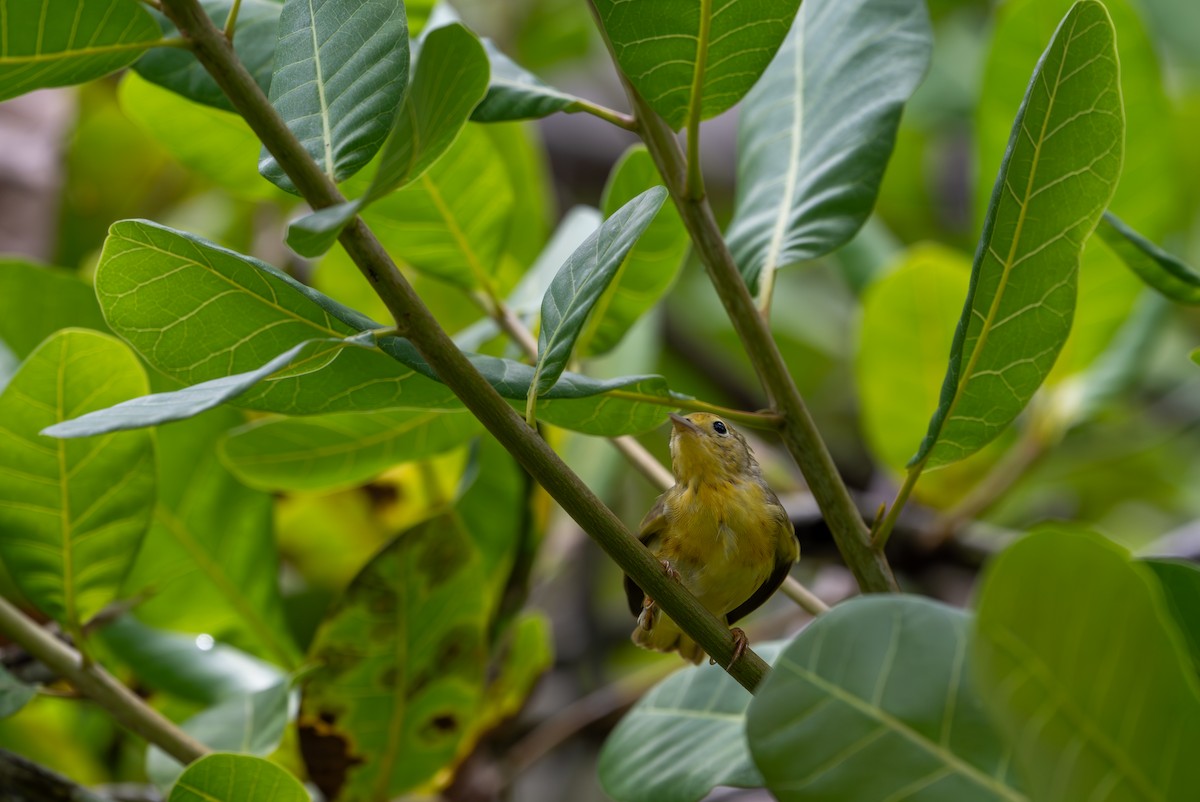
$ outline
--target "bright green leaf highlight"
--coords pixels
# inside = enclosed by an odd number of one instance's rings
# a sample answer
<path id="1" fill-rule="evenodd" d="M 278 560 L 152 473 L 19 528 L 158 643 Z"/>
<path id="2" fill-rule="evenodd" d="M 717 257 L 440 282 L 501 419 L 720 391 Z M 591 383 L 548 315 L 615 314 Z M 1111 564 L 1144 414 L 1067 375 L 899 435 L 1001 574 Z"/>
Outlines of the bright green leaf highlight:
<path id="1" fill-rule="evenodd" d="M 261 144 L 244 120 L 238 115 L 208 106 L 199 105 L 151 83 L 138 75 L 129 73 L 122 80 L 118 93 L 122 111 L 149 132 L 153 138 L 185 166 L 239 198 L 280 200 L 288 197 L 260 176 L 256 168 L 256 160 Z M 204 136 L 196 136 L 196 131 L 204 131 Z"/>
<path id="2" fill-rule="evenodd" d="M 83 440 L 54 440 L 38 434 L 45 427 L 82 413 L 116 403 L 147 391 L 147 378 L 132 351 L 111 336 L 84 330 L 66 329 L 49 338 L 30 355 L 0 396 L 0 532 L 0 556 L 24 596 L 77 636 L 85 621 L 117 598 L 120 585 L 135 556 L 151 518 L 155 496 L 155 459 L 153 438 L 150 432 L 123 433 Z"/>
<path id="3" fill-rule="evenodd" d="M 903 472 L 928 424 L 926 410 L 936 407 L 945 371 L 945 358 L 951 347 L 955 323 L 960 314 L 970 275 L 970 260 L 959 252 L 935 245 L 922 245 L 911 248 L 892 271 L 869 286 L 864 293 L 855 369 L 864 433 L 874 455 L 884 464 L 898 472 Z"/>
<path id="4" fill-rule="evenodd" d="M 664 204 L 620 266 L 610 286 L 599 298 L 578 342 L 577 351 L 582 356 L 597 356 L 615 348 L 633 324 L 655 305 L 668 290 L 681 268 L 690 242 L 675 204 Z M 611 217 L 643 191 L 663 183 L 646 148 L 639 145 L 629 149 L 613 169 L 603 194 L 601 204 L 605 217 Z"/>
<path id="5" fill-rule="evenodd" d="M 103 331 L 107 328 L 91 287 L 72 273 L 19 260 L 0 260 L 0 339 L 18 359 L 24 359 L 45 339 L 58 330 L 70 327 L 77 327 Z"/>
<path id="6" fill-rule="evenodd" d="M 542 302 L 538 360 L 530 393 L 530 411 L 536 398 L 552 388 L 564 371 L 578 337 L 592 309 L 618 272 L 626 257 L 657 214 L 668 194 L 664 187 L 653 187 L 637 196 L 609 218 L 573 253 L 555 276 Z"/>
<path id="7" fill-rule="evenodd" d="M 152 43 L 160 39 L 159 27 L 140 3 L 129 0 L 0 0 L 0 100 L 4 100 L 41 88 L 83 83 L 115 71 L 131 63 Z"/>
<path id="8" fill-rule="evenodd" d="M 605 792 L 620 802 L 698 802 L 718 786 L 750 788 L 763 786 L 763 779 L 751 759 L 745 736 L 745 713 L 753 697 L 722 669 L 711 666 L 682 669 L 658 684 L 635 704 L 609 736 L 601 753 L 597 771 Z M 772 643 L 754 646 L 762 658 L 773 663 L 782 644 Z"/>
<path id="9" fill-rule="evenodd" d="M 922 0 L 804 0 L 788 37 L 757 85 L 747 94 L 739 122 L 736 209 L 728 233 L 729 247 L 750 288 L 770 285 L 774 270 L 825 255 L 849 241 L 870 215 L 892 150 L 903 107 L 927 70 L 932 50 L 932 31 Z"/>
<path id="10" fill-rule="evenodd" d="M 596 7 L 620 67 L 638 91 L 672 128 L 679 129 L 690 119 L 710 119 L 735 105 L 758 80 L 785 38 L 800 5 L 799 0 L 596 0 Z"/>
<path id="11" fill-rule="evenodd" d="M 396 464 L 430 457 L 460 445 L 481 431 L 480 423 L 462 407 L 447 409 L 400 409 L 295 418 L 274 418 L 257 420 L 230 433 L 221 443 L 222 460 L 245 484 L 266 490 L 283 491 L 331 490 L 361 484 Z"/>
<path id="12" fill-rule="evenodd" d="M 482 568 L 469 536 L 450 516 L 440 516 L 403 533 L 363 569 L 325 619 L 314 640 L 309 657 L 321 667 L 310 675 L 303 696 L 300 724 L 301 742 L 310 741 L 315 747 L 332 736 L 345 738 L 360 761 L 347 768 L 342 788 L 321 787 L 328 797 L 350 802 L 368 802 L 395 797 L 428 781 L 456 754 L 481 701 L 485 669 L 486 602 Z"/>
<path id="13" fill-rule="evenodd" d="M 1121 259 L 1125 264 L 1147 284 L 1174 301 L 1191 304 L 1200 303 L 1200 275 L 1181 260 L 1168 253 L 1141 235 L 1110 212 L 1105 212 L 1097 229 L 1097 234 Z"/>
<path id="14" fill-rule="evenodd" d="M 934 467 L 965 458 L 996 437 L 1018 414 L 1048 374 L 1069 333 L 1073 312 L 1080 250 L 1109 201 L 1120 172 L 1123 148 L 1123 120 L 1113 28 L 1104 6 L 1093 0 L 1082 0 L 1067 15 L 1034 72 L 1025 101 L 1016 118 L 974 264 L 970 290 L 956 334 L 940 402 L 912 465 Z"/>
<path id="15" fill-rule="evenodd" d="M 900 799 L 941 802 L 1025 799 L 1010 772 L 1009 751 L 985 716 L 982 702 L 969 681 L 968 632 L 970 617 L 961 611 L 920 597 L 874 595 L 844 602 L 809 625 L 782 653 L 750 705 L 746 729 L 751 752 L 770 792 L 781 802 L 795 802 L 819 797 L 854 802 Z"/>
<path id="16" fill-rule="evenodd" d="M 260 757 L 222 753 L 215 753 L 202 758 L 189 766 L 180 777 L 171 792 L 167 802 L 274 802 L 310 802 L 310 797 L 298 780 L 282 768 Z"/>
<path id="17" fill-rule="evenodd" d="M 971 654 L 980 693 L 1006 738 L 1015 745 L 1016 762 L 1035 800 L 1184 800 L 1200 786 L 1200 763 L 1191 758 L 1200 750 L 1200 690 L 1182 635 L 1173 623 L 1154 576 L 1118 546 L 1091 532 L 1045 529 L 1016 542 L 990 564 L 983 581 Z"/>
<path id="18" fill-rule="evenodd" d="M 134 70 L 144 79 L 192 101 L 229 112 L 235 111 L 231 103 L 214 80 L 189 50 L 180 48 L 158 48 L 149 51 L 134 64 Z M 278 0 L 241 0 L 233 44 L 238 59 L 266 94 L 270 89 L 280 15 L 284 5 Z M 234 0 L 201 0 L 200 4 L 218 28 L 224 27 Z M 159 17 L 165 36 L 177 35 L 175 28 L 165 17 Z M 255 147 L 247 163 L 252 169 L 259 146 L 255 139 Z"/>
<path id="19" fill-rule="evenodd" d="M 385 139 L 406 91 L 409 65 L 409 40 L 403 5 L 389 0 L 286 0 L 280 19 L 269 99 L 312 158 L 332 180 L 340 181 L 354 174 L 372 158 Z M 295 191 L 290 180 L 264 146 L 258 167 L 263 176 L 287 191 Z"/>
<path id="20" fill-rule="evenodd" d="M 271 497 L 240 484 L 218 460 L 217 443 L 224 432 L 242 422 L 242 416 L 232 409 L 221 409 L 159 430 L 159 496 L 152 524 L 123 587 L 126 596 L 145 597 L 136 609 L 137 618 L 146 624 L 192 635 L 203 634 L 289 669 L 297 665 L 299 654 L 286 625 L 278 580 L 279 556 L 273 538 Z"/>

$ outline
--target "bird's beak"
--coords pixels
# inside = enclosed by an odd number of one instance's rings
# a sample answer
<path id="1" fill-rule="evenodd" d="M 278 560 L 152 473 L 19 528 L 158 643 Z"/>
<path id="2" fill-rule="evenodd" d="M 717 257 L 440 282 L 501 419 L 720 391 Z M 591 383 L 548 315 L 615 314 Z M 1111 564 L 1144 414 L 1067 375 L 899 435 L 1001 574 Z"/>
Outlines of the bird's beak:
<path id="1" fill-rule="evenodd" d="M 676 413 L 668 413 L 675 430 L 682 433 L 690 433 L 699 434 L 701 430 L 699 426 L 685 417 Z"/>

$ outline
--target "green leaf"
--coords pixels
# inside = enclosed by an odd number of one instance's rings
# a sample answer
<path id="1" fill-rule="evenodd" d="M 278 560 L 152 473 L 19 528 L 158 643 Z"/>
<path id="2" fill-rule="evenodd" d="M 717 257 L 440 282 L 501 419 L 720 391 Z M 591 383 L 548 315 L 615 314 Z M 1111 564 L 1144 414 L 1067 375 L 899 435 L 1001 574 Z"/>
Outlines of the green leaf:
<path id="1" fill-rule="evenodd" d="M 148 12 L 135 0 L 0 0 L 0 39 L 4 44 L 0 59 L 0 101 L 41 88 L 83 83 L 115 71 L 133 62 L 150 44 L 160 39 L 159 28 Z"/>
<path id="2" fill-rule="evenodd" d="M 1168 298 L 1182 303 L 1195 304 L 1200 303 L 1200 275 L 1181 260 L 1168 253 L 1141 235 L 1110 212 L 1105 212 L 1097 229 L 1098 235 L 1121 259 L 1125 264 L 1147 284 Z"/>
<path id="3" fill-rule="evenodd" d="M 121 109 L 125 115 L 146 129 L 157 142 L 185 166 L 237 197 L 253 200 L 292 200 L 258 175 L 256 160 L 261 143 L 243 119 L 235 114 L 189 101 L 132 73 L 128 73 L 122 80 L 118 92 Z M 195 136 L 195 131 L 203 131 L 205 136 Z"/>
<path id="4" fill-rule="evenodd" d="M 227 699 L 197 714 L 182 724 L 181 729 L 214 751 L 239 753 L 266 757 L 278 747 L 289 719 L 289 682 L 281 681 L 264 689 Z M 184 766 L 152 744 L 146 753 L 146 773 L 150 780 L 161 789 L 169 788 L 184 770 Z"/>
<path id="5" fill-rule="evenodd" d="M 594 306 L 614 278 L 638 239 L 651 223 L 668 195 L 664 187 L 656 186 L 643 192 L 606 220 L 566 261 L 553 280 L 542 302 L 538 360 L 531 389 L 530 407 L 532 411 L 534 399 L 553 387 L 565 369 L 579 335 Z"/>
<path id="6" fill-rule="evenodd" d="M 662 298 L 681 270 L 690 239 L 674 204 L 666 204 L 658 213 L 622 263 L 610 286 L 599 298 L 580 336 L 576 351 L 583 356 L 597 356 L 615 348 L 632 325 Z M 645 146 L 635 145 L 628 150 L 613 169 L 602 197 L 602 208 L 606 217 L 612 216 L 623 206 L 644 190 L 661 184 L 661 178 Z"/>
<path id="7" fill-rule="evenodd" d="M 1187 207 L 1179 151 L 1162 131 L 1175 115 L 1158 62 L 1155 44 L 1146 33 L 1139 4 L 1130 0 L 1110 0 L 1104 3 L 1116 31 L 1122 101 L 1125 114 L 1125 145 L 1120 181 L 1108 207 L 1133 227 L 1157 242 L 1182 224 L 1181 212 Z M 1022 101 L 1026 77 L 1072 0 L 1012 0 L 997 7 L 994 34 L 984 67 L 975 123 L 975 158 L 980 176 L 995 175 L 1004 152 L 1008 125 Z M 1132 309 L 1140 284 L 1095 237 L 1084 246 L 1078 277 L 1078 296 L 1071 334 L 1049 380 L 1052 384 L 1089 368 L 1092 362 L 1103 353 Z M 988 205 L 990 185 L 980 180 L 975 191 L 976 219 L 982 220 Z"/>
<path id="8" fill-rule="evenodd" d="M 490 63 L 491 76 L 486 95 L 474 110 L 471 119 L 480 122 L 500 122 L 513 120 L 542 118 L 560 111 L 573 112 L 582 99 L 545 84 L 535 75 L 510 59 L 491 40 L 484 38 L 482 42 Z"/>
<path id="9" fill-rule="evenodd" d="M 371 205 L 363 214 L 364 219 L 378 235 L 386 248 L 414 269 L 468 290 L 489 285 L 499 270 L 508 235 L 514 192 L 504 165 L 504 157 L 479 125 L 467 125 L 444 155 L 413 183 Z"/>
<path id="10" fill-rule="evenodd" d="M 631 708 L 604 742 L 597 769 L 604 792 L 620 802 L 698 802 L 718 786 L 750 788 L 763 786 L 762 776 L 752 762 L 745 735 L 745 714 L 753 696 L 718 666 L 686 667 L 656 685 Z M 783 644 L 774 642 L 754 647 L 767 662 L 774 662 Z"/>
<path id="11" fill-rule="evenodd" d="M 800 8 L 789 35 L 758 84 L 747 95 L 739 120 L 736 210 L 728 231 L 729 247 L 750 288 L 771 283 L 774 270 L 830 253 L 850 240 L 870 216 L 894 144 L 902 110 L 928 68 L 932 50 L 932 33 L 924 2 L 912 0 L 807 0 Z"/>
<path id="12" fill-rule="evenodd" d="M 85 330 L 65 329 L 45 341 L 27 359 L 0 396 L 0 521 L 0 555 L 23 595 L 77 636 L 83 623 L 118 597 L 118 590 L 148 527 L 155 499 L 154 442 L 150 432 L 121 433 L 88 440 L 52 441 L 37 435 L 45 427 L 78 414 L 115 403 L 146 391 L 147 379 L 135 356 L 122 343 L 107 335 Z"/>
<path id="13" fill-rule="evenodd" d="M 760 77 L 783 41 L 800 5 L 799 0 L 597 0 L 595 4 L 620 68 L 656 112 L 674 129 L 680 129 L 689 118 L 710 119 L 730 108 L 740 100 Z"/>
<path id="14" fill-rule="evenodd" d="M 264 264 L 194 237 L 143 221 L 122 221 L 113 226 L 96 272 L 97 292 L 110 325 L 155 367 L 187 384 L 229 379 L 132 404 L 104 417 L 105 424 L 150 425 L 161 410 L 172 418 L 182 411 L 198 411 L 230 398 L 242 407 L 291 414 L 322 414 L 407 407 L 451 409 L 459 403 L 406 339 L 382 337 L 377 348 L 357 347 L 360 333 L 377 329 L 379 325 Z M 645 432 L 663 423 L 667 409 L 686 396 L 673 395 L 661 377 L 638 376 L 602 381 L 566 372 L 541 406 L 545 422 L 590 433 L 610 435 Z M 533 367 L 508 360 L 472 354 L 467 355 L 506 399 L 523 404 L 533 378 Z M 281 371 L 271 360 L 311 339 L 337 341 L 303 348 L 316 348 L 311 357 Z M 85 422 L 91 432 L 100 428 L 94 419 Z M 246 389 L 242 383 L 264 378 Z M 144 418 L 129 417 L 131 408 Z M 266 364 L 275 372 L 261 373 Z"/>
<path id="15" fill-rule="evenodd" d="M 367 204 L 419 178 L 453 143 L 487 89 L 489 69 L 487 57 L 478 39 L 461 25 L 454 23 L 430 32 L 423 42 L 411 86 L 383 149 L 377 172 L 365 196 L 360 200 L 320 210 L 297 221 L 289 228 L 288 241 L 292 248 L 304 256 L 315 257 L 329 249 L 345 224 Z"/>
<path id="16" fill-rule="evenodd" d="M 180 48 L 158 48 L 149 51 L 134 64 L 133 69 L 144 79 L 192 101 L 229 112 L 234 112 L 233 106 L 215 81 L 189 50 Z M 270 89 L 280 15 L 284 4 L 275 0 L 241 0 L 233 43 L 236 56 L 266 94 Z M 223 28 L 232 6 L 232 0 L 201 0 L 202 7 L 218 28 Z M 159 16 L 164 35 L 176 35 L 176 30 L 167 18 Z M 247 162 L 252 168 L 257 146 Z M 252 184 L 261 185 L 262 181 L 254 180 Z"/>
<path id="17" fill-rule="evenodd" d="M 940 246 L 928 244 L 911 247 L 891 272 L 868 286 L 863 295 L 855 370 L 864 434 L 872 452 L 881 463 L 901 473 L 928 425 L 927 410 L 936 407 L 945 370 L 945 358 L 951 347 L 955 322 L 960 314 L 970 275 L 970 262 L 963 254 Z"/>
<path id="18" fill-rule="evenodd" d="M 124 585 L 126 595 L 145 598 L 136 608 L 138 619 L 153 626 L 197 635 L 207 634 L 220 643 L 227 644 L 290 669 L 296 666 L 299 656 L 286 624 L 279 586 L 279 556 L 273 540 L 271 497 L 241 485 L 219 461 L 216 445 L 222 433 L 242 422 L 242 416 L 226 408 L 160 430 L 159 498 L 152 525 Z"/>
<path id="19" fill-rule="evenodd" d="M 0 664 L 0 719 L 4 719 L 20 711 L 36 694 L 36 688 L 21 681 L 12 675 Z"/>
<path id="20" fill-rule="evenodd" d="M 1063 529 L 1045 529 L 1016 542 L 990 563 L 983 580 L 971 653 L 980 693 L 1004 735 L 1015 747 L 1016 760 L 1034 800 L 1097 799 L 1113 800 L 1188 799 L 1200 785 L 1200 763 L 1190 758 L 1200 750 L 1200 690 L 1182 637 L 1173 624 L 1154 577 L 1148 569 L 1131 561 L 1127 552 L 1097 534 Z"/>
<path id="21" fill-rule="evenodd" d="M 476 723 L 476 733 L 481 735 L 520 713 L 538 679 L 553 665 L 553 638 L 548 618 L 540 612 L 522 612 L 512 623 L 508 631 L 504 651 L 499 660 L 495 678 L 487 687 L 484 707 Z"/>
<path id="22" fill-rule="evenodd" d="M 76 327 L 108 331 L 92 288 L 72 273 L 19 260 L 0 260 L 0 339 L 18 359 L 25 359 L 46 337 L 63 328 Z"/>
<path id="23" fill-rule="evenodd" d="M 433 456 L 460 445 L 481 431 L 481 425 L 464 407 L 449 409 L 396 409 L 300 418 L 259 419 L 229 433 L 221 443 L 222 460 L 240 480 L 253 487 L 276 491 L 304 491 L 337 489 L 361 484 L 394 465 Z"/>
<path id="24" fill-rule="evenodd" d="M 969 614 L 917 596 L 877 595 L 846 601 L 812 623 L 786 647 L 749 706 L 746 731 L 751 753 L 770 790 L 780 802 L 817 798 L 869 802 L 886 799 L 959 802 L 963 800 L 1025 800 L 1009 773 L 1009 752 L 987 719 L 980 699 L 967 679 Z"/>
<path id="25" fill-rule="evenodd" d="M 279 669 L 229 645 L 201 637 L 182 635 L 151 627 L 140 622 L 134 615 L 126 614 L 107 624 L 96 635 L 114 655 L 135 671 L 139 681 L 148 687 L 203 705 L 214 705 L 225 699 L 244 696 L 282 682 L 286 677 Z"/>
<path id="26" fill-rule="evenodd" d="M 298 802 L 310 802 L 310 797 L 298 780 L 282 768 L 260 757 L 221 753 L 212 753 L 191 764 L 182 774 L 171 791 L 168 802 Z"/>
<path id="27" fill-rule="evenodd" d="M 1066 17 L 1033 74 L 1026 98 L 1017 116 L 973 267 L 971 285 L 955 337 L 940 403 L 913 463 L 933 467 L 962 459 L 995 438 L 1021 410 L 1049 372 L 1071 328 L 1080 251 L 1112 195 L 1121 167 L 1123 126 L 1113 28 L 1104 6 L 1093 0 L 1081 0 Z"/>
<path id="28" fill-rule="evenodd" d="M 280 17 L 269 99 L 312 158 L 330 178 L 338 182 L 354 174 L 373 157 L 386 138 L 406 90 L 409 66 L 409 39 L 403 5 L 387 0 L 286 0 Z M 281 167 L 264 147 L 258 168 L 264 177 L 287 191 L 296 191 Z"/>
<path id="29" fill-rule="evenodd" d="M 302 701 L 300 728 L 302 750 L 310 768 L 328 759 L 341 760 L 348 768 L 340 775 L 313 772 L 313 780 L 328 798 L 354 802 L 391 798 L 430 781 L 456 755 L 481 702 L 485 663 L 486 602 L 481 564 L 468 535 L 444 515 L 404 532 L 365 567 L 322 623 L 310 650 L 310 659 L 320 666 L 308 678 Z"/>
<path id="30" fill-rule="evenodd" d="M 1195 564 L 1182 560 L 1150 559 L 1142 561 L 1155 574 L 1166 597 L 1167 607 L 1172 614 L 1175 623 L 1183 634 L 1188 646 L 1193 668 L 1200 676 L 1200 569 Z"/>

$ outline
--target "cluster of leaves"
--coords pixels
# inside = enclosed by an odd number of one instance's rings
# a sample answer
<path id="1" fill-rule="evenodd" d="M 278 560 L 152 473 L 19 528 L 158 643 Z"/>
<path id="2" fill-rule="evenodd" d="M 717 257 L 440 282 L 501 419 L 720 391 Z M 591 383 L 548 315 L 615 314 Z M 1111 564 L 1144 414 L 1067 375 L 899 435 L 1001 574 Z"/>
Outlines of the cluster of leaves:
<path id="1" fill-rule="evenodd" d="M 530 420 L 600 437 L 647 433 L 691 400 L 655 374 L 599 379 L 573 368 L 615 348 L 672 284 L 690 241 L 648 151 L 636 146 L 613 169 L 599 209 L 574 209 L 545 244 L 537 223 L 545 207 L 518 120 L 566 112 L 621 117 L 546 84 L 463 26 L 445 5 L 423 14 L 396 1 L 207 0 L 202 6 L 219 26 L 235 11 L 235 51 L 308 154 L 351 200 L 299 216 L 286 235 L 296 253 L 321 260 L 312 287 L 254 258 L 150 220 L 114 222 L 89 286 L 71 276 L 16 261 L 0 266 L 0 422 L 0 556 L 10 575 L 5 589 L 58 623 L 81 647 L 190 705 L 184 728 L 221 753 L 182 768 L 152 749 L 145 770 L 174 800 L 247 798 L 245 789 L 272 783 L 276 799 L 306 798 L 295 778 L 266 760 L 294 724 L 308 776 L 330 799 L 376 799 L 438 786 L 487 730 L 517 709 L 550 655 L 544 621 L 511 603 L 511 584 L 525 574 L 540 528 L 524 477 L 411 344 L 388 328 L 377 298 L 364 300 L 346 256 L 328 251 L 357 216 L 422 286 L 471 305 L 457 341 L 487 382 Z M 1055 799 L 1122 794 L 1169 798 L 1196 784 L 1194 765 L 1145 745 L 1160 732 L 1179 753 L 1198 744 L 1194 606 L 1200 575 L 1191 565 L 1135 561 L 1094 534 L 1050 529 L 1020 541 L 992 564 L 974 615 L 911 597 L 880 597 L 842 604 L 784 647 L 754 701 L 717 669 L 689 669 L 654 690 L 609 739 L 600 776 L 616 799 L 697 800 L 715 785 L 765 785 L 780 799 Z M 867 435 L 882 464 L 907 471 L 909 492 L 924 470 L 958 463 L 997 440 L 1040 392 L 1059 432 L 1085 420 L 1112 385 L 1095 365 L 1131 308 L 1133 275 L 1180 302 L 1197 300 L 1197 274 L 1155 245 L 1165 217 L 1143 209 L 1156 184 L 1120 183 L 1126 137 L 1144 136 L 1122 97 L 1153 107 L 1161 88 L 1124 1 L 1055 4 L 1009 4 L 996 39 L 1019 27 L 1034 50 L 996 49 L 986 114 L 1009 115 L 981 129 L 981 163 L 995 175 L 973 264 L 945 248 L 915 248 L 866 295 L 858 369 Z M 819 258 L 848 243 L 872 214 L 904 106 L 929 66 L 932 33 L 921 0 L 673 3 L 596 1 L 597 17 L 622 73 L 670 128 L 687 130 L 741 103 L 737 198 L 726 240 L 743 278 L 767 310 L 779 270 Z M 7 9 L 0 97 L 89 80 L 132 64 L 120 90 L 124 106 L 187 165 L 235 194 L 287 204 L 296 187 L 173 31 L 171 23 L 130 0 L 80 0 L 73 16 L 46 0 Z M 364 552 L 311 637 L 297 638 L 285 620 L 269 494 L 352 488 L 394 467 L 451 453 L 454 492 Z M 126 599 L 136 614 L 88 636 L 94 617 Z M 514 355 L 501 330 L 538 330 L 537 351 Z M 30 692 L 4 678 L 3 713 L 18 709 Z"/>

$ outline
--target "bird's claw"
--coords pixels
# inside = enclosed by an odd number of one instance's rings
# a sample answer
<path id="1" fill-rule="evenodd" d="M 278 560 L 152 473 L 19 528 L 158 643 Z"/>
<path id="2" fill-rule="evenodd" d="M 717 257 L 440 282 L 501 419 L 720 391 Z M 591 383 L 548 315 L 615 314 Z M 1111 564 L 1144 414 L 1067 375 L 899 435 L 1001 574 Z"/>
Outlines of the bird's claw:
<path id="1" fill-rule="evenodd" d="M 748 647 L 748 637 L 742 629 L 734 626 L 730 631 L 734 641 L 733 653 L 726 669 L 731 669 L 734 664 L 742 657 Z M 710 657 L 709 664 L 713 665 L 717 662 Z"/>
<path id="2" fill-rule="evenodd" d="M 677 582 L 681 581 L 681 575 L 674 567 L 669 560 L 664 559 L 660 561 L 666 576 Z"/>

